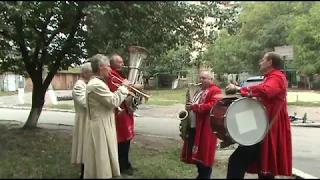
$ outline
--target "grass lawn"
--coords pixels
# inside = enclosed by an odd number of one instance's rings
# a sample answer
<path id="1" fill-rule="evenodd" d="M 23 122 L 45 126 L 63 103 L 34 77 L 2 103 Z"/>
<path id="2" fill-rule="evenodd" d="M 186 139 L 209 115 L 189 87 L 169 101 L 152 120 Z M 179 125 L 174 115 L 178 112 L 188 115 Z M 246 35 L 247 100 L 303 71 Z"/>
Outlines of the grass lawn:
<path id="1" fill-rule="evenodd" d="M 63 178 L 67 179 L 75 178 L 79 178 L 80 167 L 71 164 L 70 160 L 72 137 L 72 128 L 57 129 L 53 128 L 41 128 L 31 131 L 24 131 L 20 129 L 21 125 L 15 124 L 8 124 L 0 123 L 0 160 L 1 164 L 0 173 L 0 179 L 29 178 L 37 178 L 54 179 Z M 133 165 L 139 170 L 132 176 L 127 176 L 121 177 L 127 179 L 144 179 L 160 178 L 164 179 L 181 178 L 194 178 L 197 174 L 196 166 L 186 164 L 180 161 L 180 156 L 182 141 L 141 135 L 137 135 L 132 142 L 132 148 L 130 157 Z M 213 179 L 225 178 L 227 166 L 227 157 L 219 158 L 219 152 L 217 152 L 217 158 L 213 170 Z M 245 178 L 252 179 L 257 178 L 256 175 L 247 174 Z"/>
<path id="2" fill-rule="evenodd" d="M 288 102 L 287 104 L 290 106 L 296 106 L 311 107 L 320 107 L 320 102 L 308 102 L 298 101 L 296 102 Z"/>
<path id="3" fill-rule="evenodd" d="M 70 160 L 72 137 L 72 130 L 39 129 L 32 131 L 25 131 L 15 128 L 18 126 L 9 126 L 4 124 L 0 124 L 0 160 L 1 164 L 0 173 L 0 178 L 48 178 L 52 179 L 59 178 L 79 178 L 80 167 L 71 165 Z M 147 136 L 137 135 L 132 144 L 131 160 L 134 166 L 140 170 L 132 177 L 123 177 L 126 178 L 194 178 L 196 174 L 195 166 L 184 164 L 179 159 L 180 153 L 180 149 L 182 141 L 169 139 L 155 138 Z M 221 168 L 225 169 L 225 165 L 216 171 L 222 172 Z M 225 176 L 223 173 L 221 177 Z"/>
<path id="4" fill-rule="evenodd" d="M 170 105 L 177 104 L 177 103 L 184 104 L 185 103 L 185 99 L 186 89 L 180 89 L 176 90 L 163 90 L 155 91 L 157 90 L 147 91 L 150 94 L 152 94 L 152 96 L 147 102 L 147 104 L 158 105 Z M 291 106 L 295 106 L 314 107 L 320 107 L 320 102 L 308 102 L 298 101 L 296 102 L 288 102 L 288 105 Z"/>
<path id="5" fill-rule="evenodd" d="M 181 89 L 173 90 L 169 89 L 171 90 L 150 90 L 146 91 L 147 93 L 152 95 L 152 97 L 148 100 L 146 104 L 157 105 L 171 105 L 179 103 L 181 104 L 185 104 L 186 98 L 186 89 Z"/>
<path id="6" fill-rule="evenodd" d="M 2 96 L 6 96 L 15 95 L 19 93 L 17 92 L 8 92 L 0 91 L 0 97 Z"/>

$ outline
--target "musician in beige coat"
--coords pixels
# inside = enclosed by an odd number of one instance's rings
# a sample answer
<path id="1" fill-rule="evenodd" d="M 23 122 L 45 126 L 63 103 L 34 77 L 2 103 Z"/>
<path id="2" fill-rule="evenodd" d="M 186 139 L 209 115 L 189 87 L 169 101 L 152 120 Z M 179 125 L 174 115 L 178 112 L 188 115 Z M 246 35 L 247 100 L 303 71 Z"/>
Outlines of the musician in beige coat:
<path id="1" fill-rule="evenodd" d="M 130 82 L 124 79 L 122 86 L 119 87 L 117 91 L 111 92 L 104 80 L 109 76 L 111 70 L 109 60 L 105 55 L 97 54 L 89 59 L 92 68 L 93 76 L 87 85 L 87 110 L 89 122 L 88 129 L 88 137 L 86 146 L 84 178 L 102 178 L 102 179 L 120 176 L 120 171 L 118 158 L 117 139 L 115 119 L 114 108 L 118 107 L 125 99 L 129 92 L 128 87 Z"/>
<path id="2" fill-rule="evenodd" d="M 84 167 L 83 163 L 84 151 L 83 152 L 84 147 L 84 143 L 86 135 L 87 124 L 88 124 L 86 117 L 87 113 L 86 102 L 85 95 L 86 97 L 86 85 L 87 83 L 90 79 L 92 74 L 91 65 L 90 63 L 86 63 L 81 66 L 81 75 L 80 79 L 76 82 L 73 88 L 72 94 L 74 102 L 75 112 L 75 123 L 73 132 L 72 149 L 71 159 L 71 163 L 76 165 L 80 164 L 82 165 L 80 179 L 83 179 Z"/>

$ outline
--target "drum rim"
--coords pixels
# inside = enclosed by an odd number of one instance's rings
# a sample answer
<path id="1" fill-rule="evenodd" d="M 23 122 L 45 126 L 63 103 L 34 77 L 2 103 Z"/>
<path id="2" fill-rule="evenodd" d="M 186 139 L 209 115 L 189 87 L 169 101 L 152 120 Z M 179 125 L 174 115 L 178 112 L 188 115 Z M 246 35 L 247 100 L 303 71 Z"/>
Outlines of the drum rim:
<path id="1" fill-rule="evenodd" d="M 242 144 L 238 143 L 240 142 L 235 141 L 235 139 L 231 136 L 228 128 L 227 127 L 227 121 L 225 118 L 224 125 L 224 126 L 228 135 L 232 140 L 240 145 L 245 146 L 251 146 L 256 144 L 260 142 L 264 139 L 268 132 L 267 130 L 269 126 L 269 115 L 267 111 L 265 106 L 258 100 L 256 98 L 250 97 L 241 97 L 237 99 L 232 102 L 227 110 L 226 109 L 225 117 L 226 119 L 226 113 L 227 115 L 229 111 L 231 106 L 235 103 L 242 100 L 246 99 L 250 99 L 258 101 L 262 106 L 265 112 L 267 120 L 268 120 L 267 125 L 267 127 L 261 138 L 260 137 L 256 143 Z"/>

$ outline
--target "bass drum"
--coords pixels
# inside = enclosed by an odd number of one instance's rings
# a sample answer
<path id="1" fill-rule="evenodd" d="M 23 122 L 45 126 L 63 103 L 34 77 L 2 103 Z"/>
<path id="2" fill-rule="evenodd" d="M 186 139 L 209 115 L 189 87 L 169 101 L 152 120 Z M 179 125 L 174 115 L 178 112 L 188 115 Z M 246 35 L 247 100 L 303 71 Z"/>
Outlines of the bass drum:
<path id="1" fill-rule="evenodd" d="M 251 98 L 243 97 L 239 98 L 233 97 L 235 98 L 224 98 L 214 105 L 210 112 L 210 123 L 212 131 L 217 137 L 223 141 L 228 142 L 231 144 L 236 143 L 243 146 L 250 146 L 259 143 L 265 136 L 267 132 L 267 128 L 269 124 L 268 116 L 267 112 L 265 108 L 258 100 Z"/>

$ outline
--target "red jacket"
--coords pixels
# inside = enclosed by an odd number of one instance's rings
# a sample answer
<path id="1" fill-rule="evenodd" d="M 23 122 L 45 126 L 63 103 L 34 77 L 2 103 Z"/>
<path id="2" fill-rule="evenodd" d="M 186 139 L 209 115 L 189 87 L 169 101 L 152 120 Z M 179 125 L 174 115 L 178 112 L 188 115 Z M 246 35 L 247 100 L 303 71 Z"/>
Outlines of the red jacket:
<path id="1" fill-rule="evenodd" d="M 287 102 L 286 98 L 287 92 L 287 81 L 285 75 L 279 70 L 274 69 L 266 75 L 264 80 L 262 84 L 248 87 L 242 87 L 241 92 L 242 96 L 246 96 L 257 97 L 260 102 L 265 106 L 269 116 L 270 120 L 275 116 L 279 108 L 281 108 L 278 117 L 274 122 L 270 131 L 266 136 L 262 142 L 261 153 L 260 157 L 261 161 L 259 164 L 255 161 L 248 170 L 249 173 L 258 173 L 275 175 L 292 176 L 292 148 L 291 129 L 290 122 L 287 109 Z"/>
<path id="2" fill-rule="evenodd" d="M 188 149 L 188 140 L 184 141 L 181 157 L 182 161 L 191 164 L 195 164 L 196 162 L 200 162 L 204 164 L 204 165 L 208 167 L 212 167 L 214 163 L 217 142 L 217 138 L 212 132 L 210 125 L 210 110 L 220 99 L 213 97 L 216 95 L 222 93 L 220 88 L 213 84 L 205 90 L 201 96 L 199 103 L 192 106 L 193 111 L 196 113 L 196 130 L 194 143 L 193 150 L 192 154 L 188 154 L 187 147 Z"/>
<path id="3" fill-rule="evenodd" d="M 134 115 L 130 113 L 129 112 L 127 107 L 124 102 L 119 106 L 124 110 L 121 114 L 118 114 L 118 110 L 116 107 L 115 112 L 116 127 L 117 133 L 117 138 L 118 142 L 122 142 L 124 141 L 131 140 L 134 136 L 135 135 L 134 128 Z M 111 82 L 111 78 L 114 83 L 121 84 L 121 82 L 116 79 L 109 76 L 107 79 L 107 84 L 112 92 L 116 91 L 119 88 L 112 83 Z M 111 73 L 122 80 L 126 78 L 122 73 L 115 71 L 117 70 L 112 69 Z"/>

